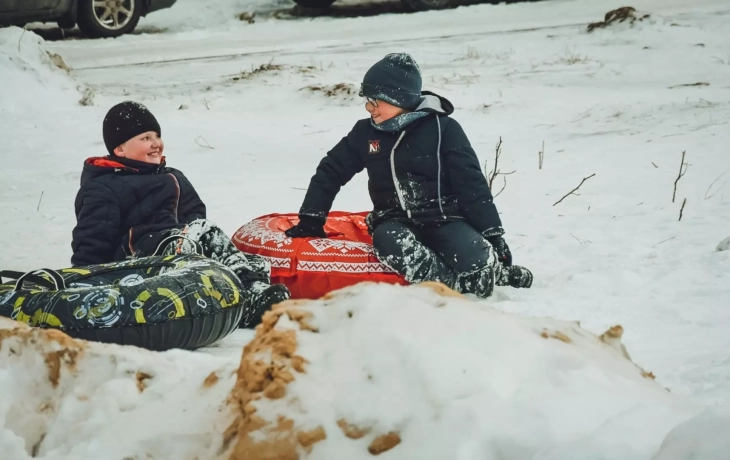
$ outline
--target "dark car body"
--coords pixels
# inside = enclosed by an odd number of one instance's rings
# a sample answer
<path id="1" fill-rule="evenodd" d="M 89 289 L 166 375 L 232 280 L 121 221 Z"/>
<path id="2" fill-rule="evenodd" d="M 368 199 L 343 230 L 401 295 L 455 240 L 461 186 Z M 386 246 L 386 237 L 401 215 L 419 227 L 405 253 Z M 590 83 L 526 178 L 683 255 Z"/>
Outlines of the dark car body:
<path id="1" fill-rule="evenodd" d="M 75 23 L 78 0 L 0 0 L 0 25 L 22 25 L 29 22 L 41 22 L 69 20 Z M 138 0 L 142 6 L 142 14 L 143 16 L 151 12 L 170 7 L 178 0 Z"/>

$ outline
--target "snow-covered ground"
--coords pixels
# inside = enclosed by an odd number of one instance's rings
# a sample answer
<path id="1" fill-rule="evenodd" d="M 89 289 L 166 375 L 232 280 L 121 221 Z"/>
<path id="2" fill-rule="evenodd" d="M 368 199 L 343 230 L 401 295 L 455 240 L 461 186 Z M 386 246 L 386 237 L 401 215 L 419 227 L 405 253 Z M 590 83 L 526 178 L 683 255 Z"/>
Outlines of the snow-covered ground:
<path id="1" fill-rule="evenodd" d="M 139 26 L 166 30 L 162 33 L 134 35 L 114 40 L 43 42 L 19 29 L 0 29 L 0 120 L 3 142 L 0 152 L 0 268 L 21 269 L 68 266 L 75 194 L 84 158 L 105 154 L 100 130 L 104 113 L 114 103 L 130 98 L 147 104 L 161 122 L 169 164 L 185 171 L 208 206 L 209 216 L 230 233 L 259 214 L 296 211 L 319 158 L 366 113 L 354 90 L 369 66 L 389 51 L 408 51 L 420 62 L 426 87 L 453 100 L 459 120 L 488 169 L 494 166 L 494 145 L 502 138 L 501 172 L 513 172 L 496 200 L 516 262 L 533 269 L 536 281 L 531 290 L 499 289 L 487 305 L 506 312 L 577 321 L 597 335 L 616 323 L 626 328 L 624 340 L 635 362 L 654 373 L 659 384 L 710 409 L 701 417 L 680 427 L 664 442 L 678 452 L 722 425 L 716 419 L 730 400 L 730 256 L 724 239 L 730 236 L 730 156 L 730 89 L 729 6 L 725 0 L 643 0 L 630 3 L 650 17 L 632 27 L 625 24 L 587 34 L 584 27 L 619 5 L 609 1 L 560 0 L 508 5 L 479 5 L 447 11 L 350 19 L 262 20 L 247 25 L 235 17 L 240 11 L 267 7 L 265 2 L 215 1 L 195 18 L 194 0 L 180 0 L 173 9 L 148 16 Z M 365 175 L 359 175 L 338 195 L 335 210 L 369 210 Z M 208 352 L 234 370 L 249 334 L 239 333 Z M 216 366 L 198 353 L 148 359 L 168 360 L 206 370 Z M 43 49 L 59 54 L 73 70 L 69 74 L 53 66 Z M 459 333 L 455 327 L 432 331 L 436 339 L 448 341 Z M 671 199 L 683 150 L 689 165 Z M 420 326 L 418 317 L 403 326 L 405 336 Z M 577 193 L 553 204 L 593 173 Z M 538 170 L 538 156 L 544 142 L 544 167 Z M 332 97 L 321 90 L 340 85 Z M 504 185 L 498 177 L 495 193 Z"/>

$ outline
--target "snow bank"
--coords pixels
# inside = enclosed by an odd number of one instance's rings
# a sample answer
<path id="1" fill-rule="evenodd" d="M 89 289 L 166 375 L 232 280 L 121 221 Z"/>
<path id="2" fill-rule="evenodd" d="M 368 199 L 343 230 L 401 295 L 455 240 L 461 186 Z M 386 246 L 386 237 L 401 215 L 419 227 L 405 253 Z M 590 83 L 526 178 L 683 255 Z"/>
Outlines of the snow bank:
<path id="1" fill-rule="evenodd" d="M 176 459 L 214 458 L 221 432 L 229 424 L 228 411 L 222 411 L 223 403 L 233 383 L 232 376 L 236 364 L 225 366 L 228 361 L 206 355 L 180 351 L 154 353 L 132 347 L 113 346 L 74 340 L 59 331 L 34 329 L 0 317 L 0 386 L 4 395 L 0 398 L 0 450 L 2 458 L 24 460 L 32 458 L 53 459 L 108 459 L 135 458 Z"/>
<path id="2" fill-rule="evenodd" d="M 730 439 L 728 435 L 730 431 L 730 407 L 717 407 L 708 409 L 696 417 L 681 424 L 671 431 L 662 444 L 660 451 L 651 460 L 715 460 L 727 458 L 730 447 Z"/>
<path id="3" fill-rule="evenodd" d="M 75 104 L 80 98 L 74 79 L 70 75 L 70 69 L 60 55 L 52 52 L 48 49 L 44 40 L 36 34 L 17 27 L 0 28 L 0 74 L 2 82 L 2 90 L 0 90 L 0 110 L 12 114 L 21 114 L 26 115 L 30 112 L 42 111 L 54 111 L 71 104 Z"/>
<path id="4" fill-rule="evenodd" d="M 267 314 L 253 341 L 245 348 L 233 397 L 240 410 L 239 418 L 224 437 L 233 459 L 296 458 L 310 454 L 311 458 L 369 459 L 374 454 L 387 453 L 390 458 L 444 459 L 525 458 L 548 459 L 558 458 L 649 459 L 658 449 L 667 432 L 699 410 L 658 385 L 651 374 L 634 365 L 621 342 L 622 328 L 617 325 L 598 338 L 572 322 L 522 317 L 497 311 L 482 303 L 470 301 L 437 285 L 433 288 L 361 285 L 337 292 L 317 302 L 289 301 Z"/>
<path id="5" fill-rule="evenodd" d="M 720 242 L 716 248 L 716 251 L 721 252 L 719 251 L 723 251 L 730 250 L 730 237 L 724 239 Z"/>

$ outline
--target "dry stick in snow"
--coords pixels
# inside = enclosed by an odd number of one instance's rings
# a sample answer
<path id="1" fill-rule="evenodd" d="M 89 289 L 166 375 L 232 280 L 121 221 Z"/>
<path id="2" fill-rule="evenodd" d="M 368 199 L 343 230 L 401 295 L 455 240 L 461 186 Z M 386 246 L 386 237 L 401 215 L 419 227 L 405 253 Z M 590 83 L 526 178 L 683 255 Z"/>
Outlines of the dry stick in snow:
<path id="1" fill-rule="evenodd" d="M 684 198 L 680 212 L 678 221 L 680 221 L 682 220 L 683 212 L 685 205 L 688 199 Z"/>
<path id="2" fill-rule="evenodd" d="M 659 168 L 654 162 L 650 163 L 656 168 L 658 169 Z"/>
<path id="3" fill-rule="evenodd" d="M 38 212 L 40 207 L 43 196 L 44 195 L 44 191 L 41 192 L 41 193 L 37 207 L 37 212 Z"/>
<path id="4" fill-rule="evenodd" d="M 506 177 L 506 175 L 503 175 L 504 184 L 501 190 L 495 195 L 494 194 L 494 198 L 498 197 L 505 189 L 507 184 Z"/>
<path id="5" fill-rule="evenodd" d="M 538 152 L 539 160 L 539 170 L 542 170 L 543 165 L 545 146 L 544 148 L 545 143 L 546 142 L 542 141 L 542 147 L 541 151 Z"/>
<path id="6" fill-rule="evenodd" d="M 517 171 L 513 171 L 506 173 L 502 173 L 498 168 L 498 161 L 502 153 L 502 141 L 501 136 L 497 145 L 495 149 L 495 165 L 491 174 L 492 175 L 488 175 L 488 183 L 490 190 L 492 190 L 494 181 L 496 176 L 500 175 L 504 176 L 513 174 Z M 506 178 L 504 178 L 504 186 L 497 195 L 498 196 L 506 187 Z M 485 175 L 487 175 L 486 171 L 487 169 L 487 162 L 485 162 Z"/>
<path id="7" fill-rule="evenodd" d="M 584 177 L 579 185 L 568 193 L 555 203 L 552 205 L 555 206 L 561 202 L 566 198 L 575 192 L 582 186 L 585 181 L 595 176 L 596 174 L 594 173 L 589 176 L 585 177 Z"/>
<path id="8" fill-rule="evenodd" d="M 727 181 L 726 181 L 720 186 L 716 192 L 708 196 L 709 193 L 712 188 L 716 182 L 724 176 L 727 172 L 728 171 L 724 172 L 713 181 L 708 188 L 705 194 L 704 199 L 707 200 L 713 197 L 714 196 L 726 185 Z"/>
<path id="9" fill-rule="evenodd" d="M 675 201 L 677 185 L 678 182 L 683 176 L 686 172 L 687 168 L 688 165 L 684 162 L 685 156 L 686 151 L 683 151 L 681 161 L 679 173 L 674 183 L 674 188 L 673 192 L 672 203 L 676 202 Z"/>
<path id="10" fill-rule="evenodd" d="M 210 145 L 202 136 L 198 136 L 195 140 L 195 143 L 200 146 L 209 149 L 214 149 L 214 147 L 210 146 Z M 199 142 L 198 139 L 203 139 L 201 140 L 205 143 L 204 144 Z"/>

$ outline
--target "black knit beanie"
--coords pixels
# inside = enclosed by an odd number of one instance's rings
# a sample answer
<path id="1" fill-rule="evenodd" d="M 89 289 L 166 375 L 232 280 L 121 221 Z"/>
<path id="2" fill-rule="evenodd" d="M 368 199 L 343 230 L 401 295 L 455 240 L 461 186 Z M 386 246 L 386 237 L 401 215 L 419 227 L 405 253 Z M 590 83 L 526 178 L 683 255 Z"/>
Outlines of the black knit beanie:
<path id="1" fill-rule="evenodd" d="M 362 83 L 359 95 L 363 97 L 369 97 L 381 100 L 401 108 L 412 110 L 418 106 L 421 100 L 422 80 L 419 67 L 415 60 L 407 53 L 394 53 L 387 55 L 371 67 L 366 73 Z"/>
<path id="2" fill-rule="evenodd" d="M 150 131 L 154 131 L 161 136 L 161 129 L 159 123 L 151 112 L 143 105 L 139 103 L 131 101 L 126 101 L 116 105 L 109 110 L 103 121 L 103 136 L 105 145 L 110 155 L 114 155 L 114 149 L 132 138 L 143 133 Z"/>

